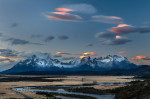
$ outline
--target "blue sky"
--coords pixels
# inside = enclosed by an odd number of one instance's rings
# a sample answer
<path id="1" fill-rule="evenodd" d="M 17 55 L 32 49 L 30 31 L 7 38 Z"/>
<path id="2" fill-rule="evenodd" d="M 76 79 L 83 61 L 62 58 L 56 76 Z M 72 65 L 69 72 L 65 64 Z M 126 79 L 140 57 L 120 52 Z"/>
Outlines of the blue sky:
<path id="1" fill-rule="evenodd" d="M 15 51 L 19 53 L 23 53 L 44 52 L 51 53 L 51 55 L 55 55 L 56 52 L 61 52 L 74 54 L 71 57 L 79 57 L 78 53 L 81 54 L 87 52 L 93 52 L 101 56 L 111 55 L 118 54 L 128 57 L 130 59 L 137 56 L 147 56 L 144 58 L 136 59 L 144 64 L 149 64 L 150 56 L 150 45 L 149 47 L 150 38 L 149 40 L 150 34 L 150 5 L 149 7 L 150 1 L 148 0 L 0 0 L 0 34 L 1 32 L 0 43 L 1 49 L 9 49 Z M 56 8 L 64 8 L 72 10 L 72 11 L 57 10 Z M 120 28 L 116 27 L 120 24 L 124 24 Z M 66 57 L 70 57 L 69 55 L 62 55 Z M 119 30 L 124 30 L 124 31 L 118 32 L 118 28 Z M 136 60 L 130 60 L 136 63 Z M 106 37 L 105 34 L 110 37 L 111 38 Z M 120 36 L 117 40 L 116 36 Z M 3 67 L 4 62 L 1 62 Z M 118 52 L 123 51 L 121 54 Z M 109 29 L 113 28 L 113 30 Z"/>

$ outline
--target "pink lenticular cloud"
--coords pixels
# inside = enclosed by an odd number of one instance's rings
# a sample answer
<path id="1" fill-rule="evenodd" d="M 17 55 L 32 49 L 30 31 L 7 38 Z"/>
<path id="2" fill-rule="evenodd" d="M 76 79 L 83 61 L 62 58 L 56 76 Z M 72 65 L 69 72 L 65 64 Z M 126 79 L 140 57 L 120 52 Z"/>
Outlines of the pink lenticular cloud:
<path id="1" fill-rule="evenodd" d="M 67 12 L 74 11 L 72 9 L 64 8 L 56 8 L 57 11 Z"/>
<path id="2" fill-rule="evenodd" d="M 121 39 L 122 37 L 123 36 L 116 35 L 116 39 Z"/>
<path id="3" fill-rule="evenodd" d="M 82 53 L 80 57 L 81 58 L 87 57 L 89 56 L 93 57 L 91 56 L 96 56 L 98 55 L 94 52 L 84 52 L 86 53 Z"/>
<path id="4" fill-rule="evenodd" d="M 150 57 L 146 56 L 138 56 L 131 58 L 131 60 L 150 60 Z"/>
<path id="5" fill-rule="evenodd" d="M 120 51 L 119 54 L 128 53 L 125 51 Z"/>
<path id="6" fill-rule="evenodd" d="M 63 12 L 50 12 L 53 14 L 65 15 L 69 15 L 71 13 Z"/>
<path id="7" fill-rule="evenodd" d="M 46 14 L 47 18 L 52 19 L 66 21 L 81 21 L 82 19 L 80 16 L 72 14 L 65 12 L 52 12 L 51 14 L 47 15 Z"/>
<path id="8" fill-rule="evenodd" d="M 133 32 L 137 31 L 135 30 L 137 29 L 133 26 L 125 24 L 120 24 L 116 27 L 113 27 L 109 29 L 109 31 L 114 32 L 121 34 Z"/>
<path id="9" fill-rule="evenodd" d="M 56 52 L 57 55 L 77 55 L 81 58 L 88 57 L 89 56 L 94 57 L 92 56 L 96 56 L 98 55 L 94 52 L 87 52 L 80 54 L 75 54 L 62 52 Z"/>
<path id="10" fill-rule="evenodd" d="M 56 52 L 56 54 L 67 55 L 72 55 L 74 54 L 62 52 Z"/>
<path id="11" fill-rule="evenodd" d="M 93 14 L 98 11 L 97 10 L 94 6 L 93 6 L 89 4 L 86 4 L 82 3 L 80 4 L 71 4 L 62 6 L 61 8 L 68 8 L 66 9 L 57 9 L 59 10 L 55 9 L 58 11 L 58 10 L 60 11 L 64 11 L 67 12 L 65 11 L 69 12 L 71 10 L 72 10 L 79 13 L 89 14 Z"/>
<path id="12" fill-rule="evenodd" d="M 121 17 L 113 16 L 108 16 L 100 15 L 96 15 L 91 17 L 91 21 L 99 22 L 108 23 L 123 23 L 123 19 Z"/>

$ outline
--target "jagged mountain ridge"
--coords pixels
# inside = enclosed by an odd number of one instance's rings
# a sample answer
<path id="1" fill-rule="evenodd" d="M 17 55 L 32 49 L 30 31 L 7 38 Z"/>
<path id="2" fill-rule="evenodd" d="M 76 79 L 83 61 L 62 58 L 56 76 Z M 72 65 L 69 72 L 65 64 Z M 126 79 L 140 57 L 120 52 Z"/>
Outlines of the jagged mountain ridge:
<path id="1" fill-rule="evenodd" d="M 115 55 L 109 55 L 103 58 L 103 57 L 96 58 L 86 57 L 85 57 L 81 59 L 76 59 L 71 61 L 67 63 L 62 62 L 57 59 L 53 59 L 47 54 L 45 54 L 45 57 L 39 57 L 35 55 L 32 56 L 24 60 L 17 63 L 16 65 L 9 69 L 3 72 L 9 73 L 12 72 L 20 72 L 37 71 L 102 71 L 114 69 L 131 69 L 136 68 L 136 65 L 132 63 L 130 63 L 126 57 Z"/>

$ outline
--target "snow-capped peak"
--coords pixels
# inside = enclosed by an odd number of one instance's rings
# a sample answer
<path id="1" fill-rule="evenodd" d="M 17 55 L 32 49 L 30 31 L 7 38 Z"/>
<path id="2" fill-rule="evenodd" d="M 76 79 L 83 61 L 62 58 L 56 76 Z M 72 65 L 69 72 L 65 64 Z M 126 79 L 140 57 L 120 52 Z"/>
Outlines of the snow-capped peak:
<path id="1" fill-rule="evenodd" d="M 120 63 L 124 61 L 127 62 L 129 62 L 126 57 L 115 55 L 109 55 L 105 57 L 92 58 L 90 57 L 85 57 L 81 59 L 70 61 L 70 64 L 75 66 L 84 65 L 88 65 L 93 67 L 94 66 L 105 67 L 109 67 L 107 66 L 112 67 L 111 65 L 114 65 L 112 64 L 117 63 L 115 64 Z"/>
<path id="2" fill-rule="evenodd" d="M 114 56 L 111 55 L 109 55 L 105 57 L 101 60 L 104 62 L 108 62 L 113 61 L 115 62 L 128 61 L 126 57 L 121 56 L 117 55 L 112 55 Z"/>
<path id="3" fill-rule="evenodd" d="M 61 69 L 59 70 L 72 70 L 70 69 L 76 70 L 80 69 L 82 70 L 86 69 L 86 67 L 90 68 L 91 71 L 91 68 L 95 70 L 104 69 L 106 70 L 115 68 L 116 69 L 124 68 L 128 68 L 126 69 L 130 68 L 131 65 L 134 65 L 128 61 L 127 58 L 123 57 L 124 56 L 113 55 L 109 55 L 105 57 L 92 58 L 90 57 L 85 57 L 81 59 L 78 58 L 74 59 L 71 61 L 67 63 L 64 63 L 60 61 L 57 59 L 52 59 L 49 55 L 45 54 L 45 56 L 40 57 L 36 55 L 33 55 L 25 60 L 20 62 L 14 66 L 14 67 L 18 68 L 19 65 L 19 68 L 22 67 L 22 65 L 24 69 L 24 66 L 27 68 L 39 70 L 50 70 L 52 69 L 57 70 Z"/>

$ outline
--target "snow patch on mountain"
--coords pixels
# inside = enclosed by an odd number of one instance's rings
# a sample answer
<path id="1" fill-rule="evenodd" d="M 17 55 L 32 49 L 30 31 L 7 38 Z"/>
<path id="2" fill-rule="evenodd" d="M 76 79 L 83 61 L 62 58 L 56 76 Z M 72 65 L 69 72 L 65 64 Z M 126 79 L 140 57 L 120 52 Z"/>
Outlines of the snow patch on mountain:
<path id="1" fill-rule="evenodd" d="M 49 54 L 46 54 L 46 53 L 42 56 L 32 55 L 32 56 L 22 61 L 21 61 L 15 65 L 15 66 L 10 69 L 9 70 L 13 72 L 18 71 L 22 71 L 20 72 L 27 71 L 54 71 L 59 70 L 72 71 L 76 71 L 81 70 L 79 71 L 85 70 L 98 71 L 114 69 L 126 69 L 135 68 L 136 65 L 132 63 L 130 63 L 126 57 L 115 55 L 109 55 L 105 57 L 92 58 L 90 57 L 85 57 L 81 59 L 79 59 L 77 58 L 71 61 L 66 63 L 62 62 L 57 59 L 52 59 Z"/>

